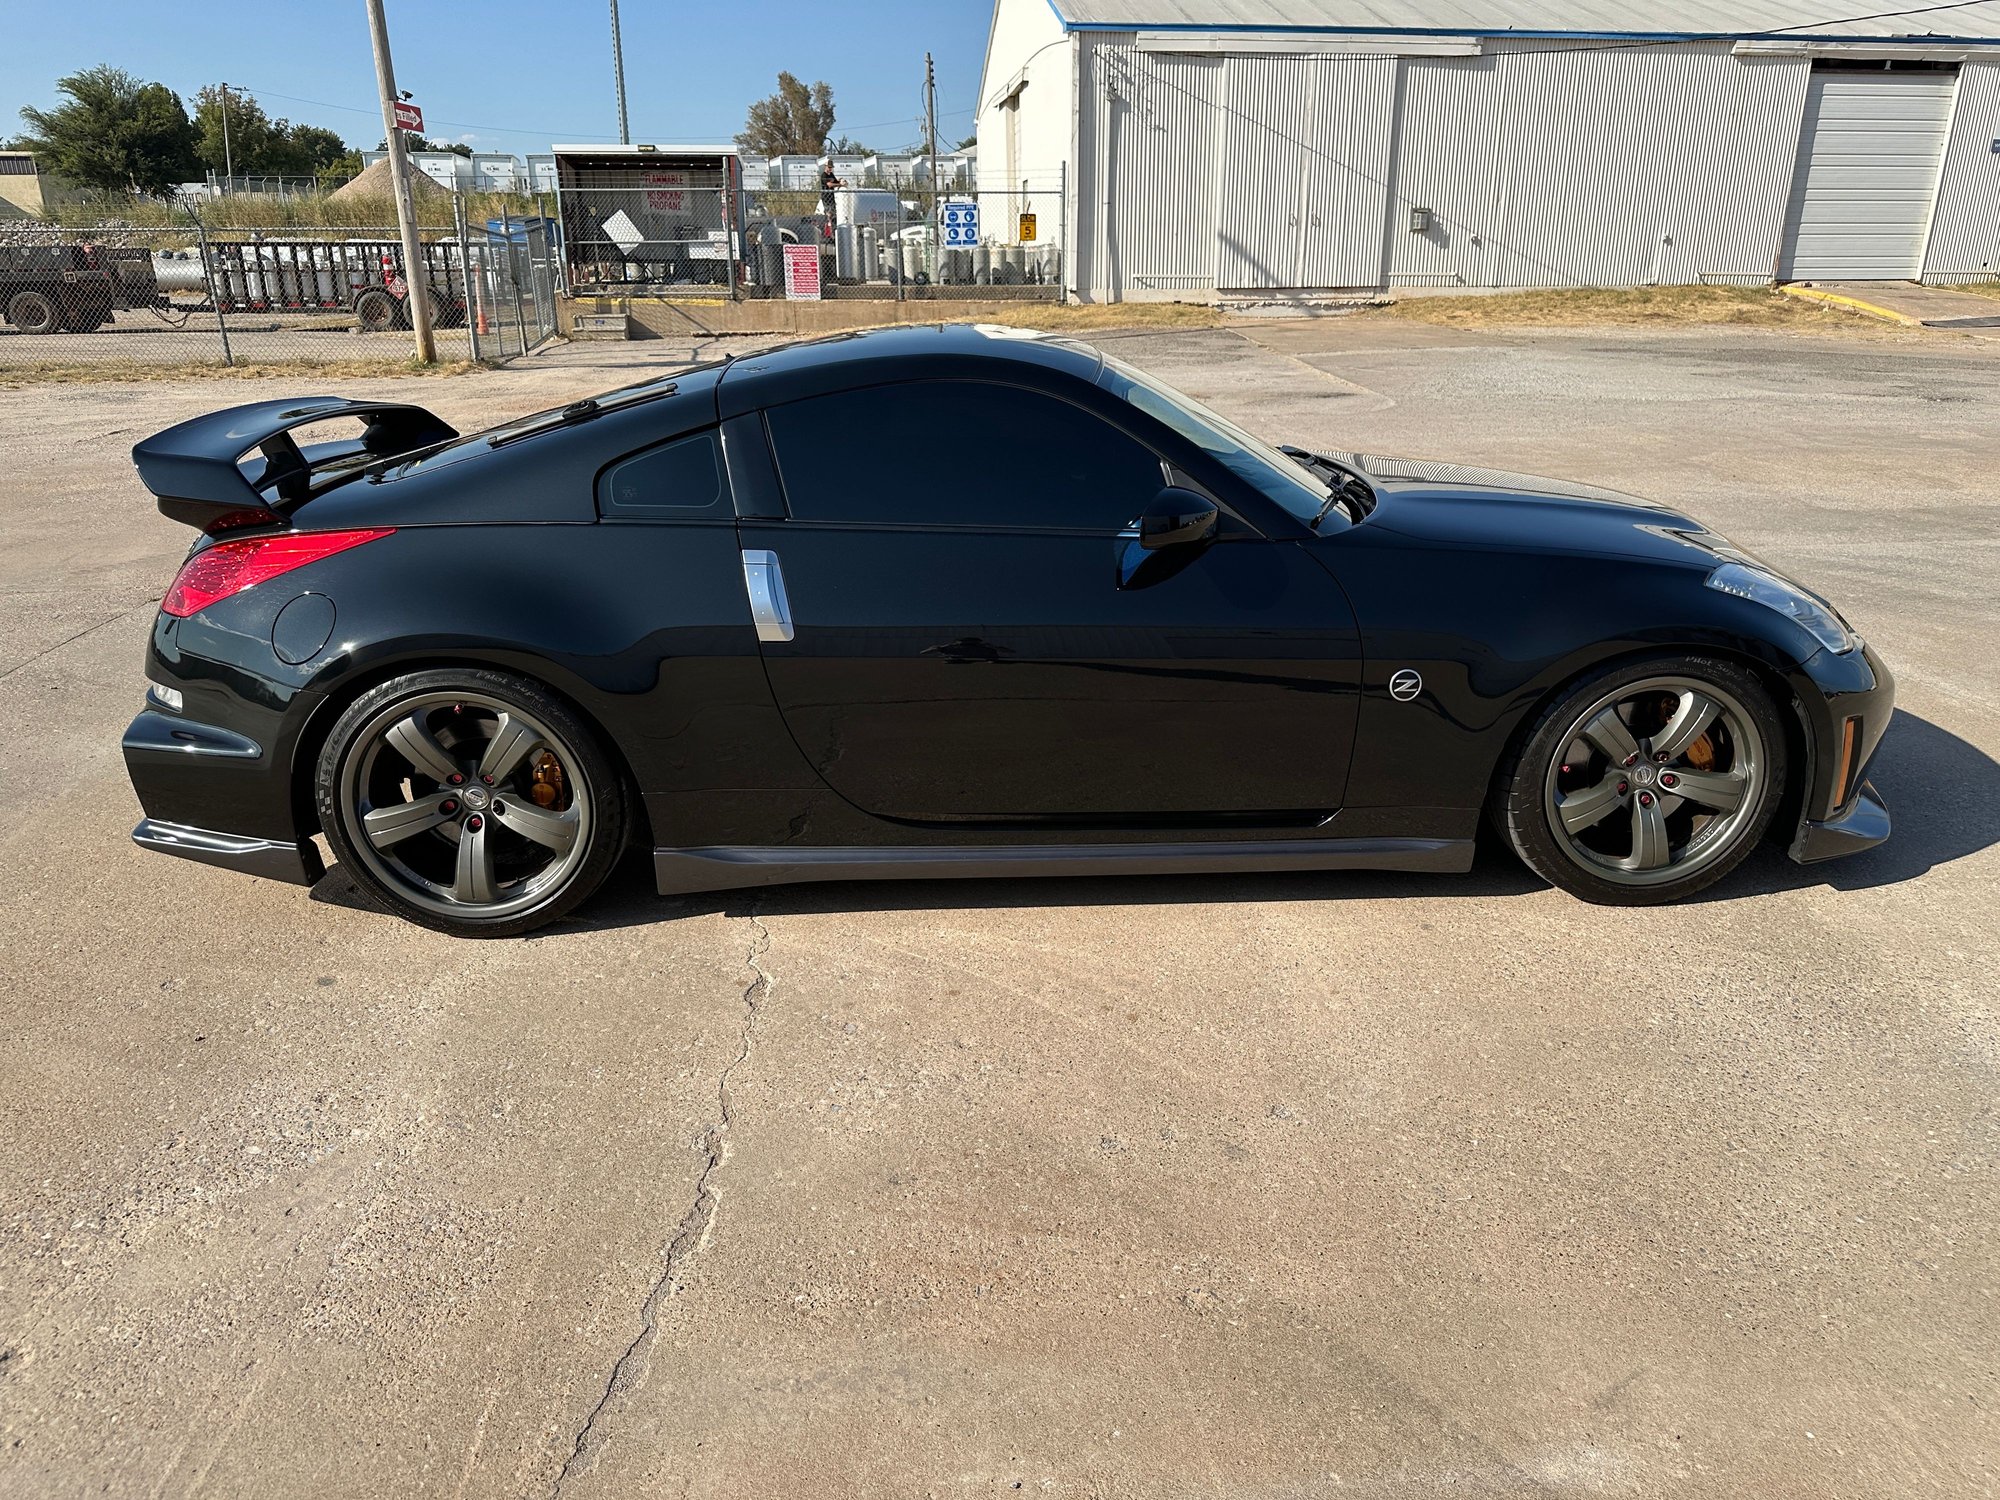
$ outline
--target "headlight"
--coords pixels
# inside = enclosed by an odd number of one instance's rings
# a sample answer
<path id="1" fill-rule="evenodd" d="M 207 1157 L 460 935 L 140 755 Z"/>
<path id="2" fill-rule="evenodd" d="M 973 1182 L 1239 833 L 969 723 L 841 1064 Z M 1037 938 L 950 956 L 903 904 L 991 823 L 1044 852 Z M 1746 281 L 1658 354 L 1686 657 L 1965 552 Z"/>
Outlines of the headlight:
<path id="1" fill-rule="evenodd" d="M 1714 570 L 1706 580 L 1708 587 L 1761 604 L 1786 616 L 1813 635 L 1827 649 L 1837 654 L 1853 650 L 1860 642 L 1837 614 L 1801 589 L 1771 572 L 1731 562 Z"/>

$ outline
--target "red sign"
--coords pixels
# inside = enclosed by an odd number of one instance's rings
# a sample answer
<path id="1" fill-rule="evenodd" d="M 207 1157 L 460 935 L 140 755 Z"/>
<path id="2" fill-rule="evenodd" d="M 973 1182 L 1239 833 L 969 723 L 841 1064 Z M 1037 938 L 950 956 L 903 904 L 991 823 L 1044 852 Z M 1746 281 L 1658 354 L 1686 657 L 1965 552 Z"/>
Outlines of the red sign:
<path id="1" fill-rule="evenodd" d="M 408 101 L 398 100 L 393 102 L 394 117 L 397 128 L 402 130 L 421 134 L 423 129 L 423 118 L 420 106 Z"/>
<path id="2" fill-rule="evenodd" d="M 789 243 L 783 246 L 786 294 L 788 300 L 812 300 L 821 298 L 821 272 L 819 247 L 814 244 Z"/>
<path id="3" fill-rule="evenodd" d="M 659 211 L 677 213 L 684 211 L 688 174 L 684 172 L 656 171 L 647 174 L 646 200 L 649 207 Z"/>

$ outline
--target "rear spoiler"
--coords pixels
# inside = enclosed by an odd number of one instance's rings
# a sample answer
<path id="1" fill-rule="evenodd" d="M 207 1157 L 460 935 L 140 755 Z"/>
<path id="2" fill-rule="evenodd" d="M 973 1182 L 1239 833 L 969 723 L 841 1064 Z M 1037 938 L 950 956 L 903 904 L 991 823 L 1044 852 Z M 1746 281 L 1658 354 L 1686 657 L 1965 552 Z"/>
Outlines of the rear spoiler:
<path id="1" fill-rule="evenodd" d="M 224 409 L 168 428 L 134 446 L 132 456 L 140 477 L 165 516 L 205 531 L 276 520 L 310 496 L 314 464 L 291 436 L 291 429 L 341 416 L 360 418 L 366 426 L 359 442 L 338 445 L 336 457 L 361 452 L 386 460 L 458 437 L 456 430 L 423 408 L 404 403 L 360 401 L 330 396 L 267 401 Z M 241 462 L 257 450 L 263 455 L 262 465 Z"/>

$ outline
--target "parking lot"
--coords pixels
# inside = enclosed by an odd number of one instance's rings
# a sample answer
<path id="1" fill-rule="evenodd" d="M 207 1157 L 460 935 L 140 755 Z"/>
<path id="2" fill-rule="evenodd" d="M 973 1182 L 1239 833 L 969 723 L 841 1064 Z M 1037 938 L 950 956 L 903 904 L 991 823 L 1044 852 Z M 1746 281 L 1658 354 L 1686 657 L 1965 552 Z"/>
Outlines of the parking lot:
<path id="1" fill-rule="evenodd" d="M 1993 633 L 2000 588 L 2000 344 L 1942 335 L 1600 330 L 1489 334 L 1354 317 L 1102 337 L 1122 354 L 1275 438 L 1553 473 L 1672 500 L 1835 598 L 1898 673 L 1901 709 L 1873 775 L 1898 820 L 1888 846 L 1808 870 L 1768 848 L 1709 898 L 1663 910 L 1596 909 L 1544 888 L 1496 852 L 1463 877 L 1347 875 L 827 886 L 661 902 L 636 863 L 578 918 L 525 941 L 460 944 L 363 910 L 337 868 L 312 892 L 140 853 L 117 740 L 140 700 L 142 643 L 189 533 L 155 513 L 126 456 L 138 437 L 215 405 L 281 393 L 271 381 L 0 389 L 0 844 L 6 869 L 0 1064 L 0 1495 L 200 1495 L 1967 1496 L 2000 1487 L 1996 1192 L 2000 683 Z M 456 379 L 310 382 L 342 393 L 407 393 L 467 427 L 638 378 L 648 345 L 591 345 Z"/>

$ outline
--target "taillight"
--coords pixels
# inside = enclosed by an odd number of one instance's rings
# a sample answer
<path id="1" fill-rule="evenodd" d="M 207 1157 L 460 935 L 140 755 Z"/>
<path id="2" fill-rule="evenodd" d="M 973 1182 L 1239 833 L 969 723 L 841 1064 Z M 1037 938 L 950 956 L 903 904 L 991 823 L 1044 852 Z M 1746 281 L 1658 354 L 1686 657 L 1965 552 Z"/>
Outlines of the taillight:
<path id="1" fill-rule="evenodd" d="M 162 611 L 173 617 L 188 617 L 224 598 L 318 560 L 393 533 L 394 527 L 309 533 L 287 533 L 214 544 L 187 560 L 162 601 Z"/>

